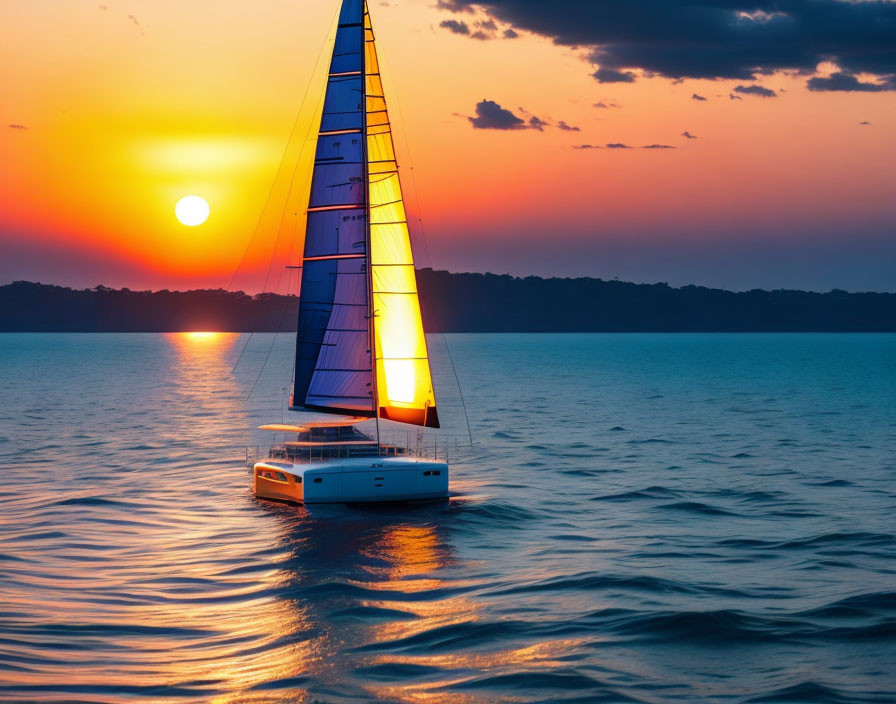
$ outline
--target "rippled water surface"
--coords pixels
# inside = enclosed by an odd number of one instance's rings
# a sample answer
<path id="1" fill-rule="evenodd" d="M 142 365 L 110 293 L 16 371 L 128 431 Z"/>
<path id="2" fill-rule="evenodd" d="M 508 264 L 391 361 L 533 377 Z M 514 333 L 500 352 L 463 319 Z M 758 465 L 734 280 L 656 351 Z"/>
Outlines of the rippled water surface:
<path id="1" fill-rule="evenodd" d="M 453 457 L 451 502 L 406 508 L 298 507 L 258 502 L 250 495 L 243 448 L 264 441 L 254 426 L 281 419 L 283 390 L 290 372 L 290 337 L 254 336 L 234 374 L 230 372 L 247 339 L 236 335 L 0 335 L 0 700 L 7 702 L 894 702 L 896 691 L 896 335 L 449 335 L 477 445 Z M 465 432 L 451 374 L 440 375 L 440 415 L 454 422 L 448 432 Z"/>

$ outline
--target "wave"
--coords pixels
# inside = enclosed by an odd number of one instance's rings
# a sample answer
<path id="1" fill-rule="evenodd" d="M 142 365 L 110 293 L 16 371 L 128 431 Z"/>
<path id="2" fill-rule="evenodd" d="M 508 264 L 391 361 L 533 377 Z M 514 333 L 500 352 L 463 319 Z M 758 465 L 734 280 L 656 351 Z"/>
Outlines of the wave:
<path id="1" fill-rule="evenodd" d="M 668 504 L 661 505 L 656 508 L 668 511 L 684 512 L 695 515 L 722 516 L 736 516 L 736 513 L 700 502 L 692 501 L 684 501 Z"/>
<path id="2" fill-rule="evenodd" d="M 843 692 L 831 686 L 825 685 L 812 681 L 807 681 L 798 684 L 781 688 L 768 693 L 751 697 L 745 700 L 749 704 L 777 703 L 802 704 L 892 704 L 893 698 L 891 694 L 885 692 L 866 694 L 851 692 Z"/>
<path id="3" fill-rule="evenodd" d="M 644 499 L 655 499 L 674 498 L 680 496 L 680 493 L 671 489 L 660 486 L 650 486 L 644 489 L 605 495 L 591 498 L 590 501 L 606 501 L 610 502 L 621 501 L 630 501 Z"/>

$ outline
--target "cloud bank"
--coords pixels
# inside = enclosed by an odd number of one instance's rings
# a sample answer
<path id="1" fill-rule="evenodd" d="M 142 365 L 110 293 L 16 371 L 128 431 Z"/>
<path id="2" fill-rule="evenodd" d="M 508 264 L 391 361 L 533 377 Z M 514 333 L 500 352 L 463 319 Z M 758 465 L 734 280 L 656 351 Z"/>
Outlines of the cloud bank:
<path id="1" fill-rule="evenodd" d="M 456 12 L 466 12 L 479 8 L 501 23 L 550 38 L 560 45 L 588 48 L 588 59 L 598 67 L 593 75 L 600 83 L 633 82 L 638 77 L 634 71 L 676 79 L 725 79 L 749 81 L 778 70 L 796 70 L 812 76 L 821 62 L 833 62 L 840 68 L 832 77 L 811 77 L 808 88 L 818 91 L 896 91 L 896 3 L 889 0 L 750 0 L 558 0 L 439 0 L 438 7 Z M 873 81 L 859 79 L 859 73 L 877 76 Z"/>

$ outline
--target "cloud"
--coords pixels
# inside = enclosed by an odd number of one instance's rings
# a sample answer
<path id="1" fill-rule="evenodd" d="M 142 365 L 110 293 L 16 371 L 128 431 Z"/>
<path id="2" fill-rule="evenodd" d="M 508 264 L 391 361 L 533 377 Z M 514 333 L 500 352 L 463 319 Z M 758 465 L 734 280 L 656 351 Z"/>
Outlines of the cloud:
<path id="1" fill-rule="evenodd" d="M 690 140 L 697 139 L 697 136 L 690 134 L 689 131 L 685 131 L 681 133 L 681 137 L 682 136 Z"/>
<path id="2" fill-rule="evenodd" d="M 600 109 L 620 108 L 619 105 L 612 101 L 607 102 L 602 100 L 593 104 L 593 107 Z"/>
<path id="3" fill-rule="evenodd" d="M 730 100 L 744 100 L 741 96 L 730 93 L 728 97 L 729 97 Z"/>
<path id="4" fill-rule="evenodd" d="M 469 25 L 465 22 L 451 19 L 441 21 L 439 26 L 456 34 L 465 35 L 470 35 L 470 30 Z"/>
<path id="5" fill-rule="evenodd" d="M 502 36 L 506 39 L 514 39 L 520 35 L 511 27 L 501 27 L 491 16 L 484 19 L 477 19 L 471 24 L 463 20 L 455 19 L 448 19 L 440 22 L 439 26 L 456 34 L 483 41 L 493 40 Z M 444 1 L 436 3 L 438 9 L 450 9 Z M 465 11 L 473 12 L 472 8 L 466 8 Z"/>
<path id="6" fill-rule="evenodd" d="M 808 82 L 808 88 L 812 91 L 837 91 L 860 92 L 876 92 L 896 90 L 896 77 L 891 76 L 882 83 L 876 83 L 862 82 L 853 74 L 840 71 L 835 73 L 828 77 L 813 77 Z"/>
<path id="7" fill-rule="evenodd" d="M 493 101 L 485 99 L 476 105 L 476 117 L 467 117 L 475 129 L 518 130 L 527 128 L 527 123 L 522 119 Z"/>
<path id="8" fill-rule="evenodd" d="M 559 45 L 588 48 L 588 60 L 600 67 L 594 77 L 601 82 L 632 82 L 635 68 L 647 75 L 678 79 L 725 79 L 747 81 L 780 70 L 793 70 L 812 76 L 821 62 L 833 62 L 845 76 L 864 73 L 882 77 L 867 85 L 887 88 L 856 88 L 857 81 L 829 81 L 815 84 L 815 90 L 896 90 L 896 55 L 893 34 L 896 23 L 896 2 L 885 0 L 844 1 L 840 0 L 682 0 L 675 2 L 664 0 L 555 0 L 546 3 L 533 0 L 438 0 L 438 7 L 458 12 L 481 8 L 499 22 L 550 38 Z"/>
<path id="9" fill-rule="evenodd" d="M 873 124 L 869 121 L 861 121 L 859 124 L 859 125 L 864 126 L 869 126 Z"/>
<path id="10" fill-rule="evenodd" d="M 630 83 L 635 81 L 635 75 L 631 72 L 615 70 L 617 69 L 600 67 L 591 75 L 601 83 L 617 83 L 621 82 Z"/>
<path id="11" fill-rule="evenodd" d="M 691 97 L 693 100 L 700 101 L 707 101 L 707 98 L 700 95 L 696 93 L 693 93 Z"/>
<path id="12" fill-rule="evenodd" d="M 524 107 L 518 107 L 517 111 L 522 117 L 503 107 L 495 101 L 485 99 L 476 104 L 476 115 L 472 117 L 457 113 L 453 115 L 467 118 L 476 129 L 517 130 L 530 129 L 542 132 L 547 128 L 552 126 L 550 122 L 530 113 Z M 577 132 L 581 131 L 579 127 L 571 125 L 563 120 L 557 122 L 556 127 L 562 131 Z"/>
<path id="13" fill-rule="evenodd" d="M 764 87 L 760 85 L 750 85 L 746 86 L 742 85 L 738 85 L 733 89 L 736 93 L 769 98 L 772 97 L 777 97 L 777 93 L 773 90 Z"/>
<path id="14" fill-rule="evenodd" d="M 573 145 L 573 149 L 582 150 L 604 149 L 627 150 L 635 149 L 636 148 L 622 143 L 609 143 L 603 146 L 591 144 L 585 144 Z M 641 149 L 660 150 L 675 149 L 675 146 L 663 144 L 651 144 L 640 147 Z"/>
<path id="15" fill-rule="evenodd" d="M 471 4 L 463 4 L 454 2 L 454 0 L 437 0 L 436 4 L 436 8 L 442 10 L 446 10 L 454 12 L 462 12 L 473 13 L 474 10 Z"/>
<path id="16" fill-rule="evenodd" d="M 20 124 L 10 124 L 7 126 L 11 129 L 16 130 L 28 130 L 27 126 Z"/>

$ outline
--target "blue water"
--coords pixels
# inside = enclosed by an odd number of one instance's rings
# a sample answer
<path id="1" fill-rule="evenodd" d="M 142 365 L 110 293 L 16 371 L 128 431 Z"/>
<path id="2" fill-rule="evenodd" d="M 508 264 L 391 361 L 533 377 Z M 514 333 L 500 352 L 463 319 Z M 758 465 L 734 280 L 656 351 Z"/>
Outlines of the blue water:
<path id="1" fill-rule="evenodd" d="M 894 335 L 449 335 L 476 442 L 474 450 L 454 450 L 451 502 L 410 508 L 296 507 L 258 502 L 250 495 L 243 446 L 263 442 L 254 426 L 281 419 L 292 340 L 253 337 L 235 373 L 230 372 L 247 339 L 236 335 L 22 335 L 0 336 L 0 700 L 38 702 L 896 702 L 896 343 Z M 438 340 L 440 415 L 452 422 L 447 433 L 465 433 L 456 391 Z"/>

